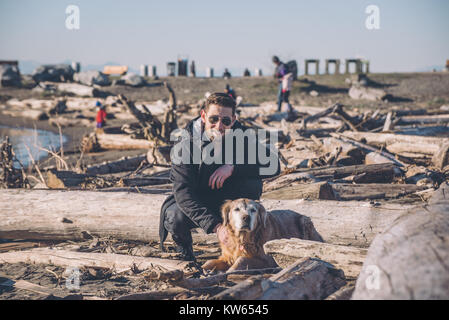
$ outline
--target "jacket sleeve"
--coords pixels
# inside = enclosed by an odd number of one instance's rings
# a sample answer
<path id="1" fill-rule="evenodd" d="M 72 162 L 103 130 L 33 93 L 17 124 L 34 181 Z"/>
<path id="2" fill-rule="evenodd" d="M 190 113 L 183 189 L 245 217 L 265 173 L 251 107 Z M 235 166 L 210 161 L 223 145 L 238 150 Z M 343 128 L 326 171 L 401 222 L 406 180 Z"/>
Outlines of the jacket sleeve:
<path id="1" fill-rule="evenodd" d="M 200 199 L 197 192 L 198 182 L 197 173 L 194 165 L 186 164 L 182 164 L 178 165 L 172 165 L 171 174 L 171 179 L 173 183 L 173 189 L 175 200 L 180 209 L 193 221 L 203 229 L 207 234 L 212 233 L 216 225 L 222 222 L 219 214 L 215 214 L 209 210 L 206 206 Z"/>

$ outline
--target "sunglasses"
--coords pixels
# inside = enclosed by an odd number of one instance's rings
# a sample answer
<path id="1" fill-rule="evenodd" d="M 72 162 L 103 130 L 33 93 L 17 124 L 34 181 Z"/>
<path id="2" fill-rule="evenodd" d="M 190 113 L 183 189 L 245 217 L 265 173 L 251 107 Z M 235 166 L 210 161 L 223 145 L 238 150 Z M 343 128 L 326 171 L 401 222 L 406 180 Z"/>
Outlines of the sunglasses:
<path id="1" fill-rule="evenodd" d="M 216 124 L 220 120 L 223 125 L 227 126 L 231 125 L 232 121 L 233 120 L 229 117 L 220 117 L 215 115 L 213 116 L 208 117 L 208 121 L 212 124 Z"/>

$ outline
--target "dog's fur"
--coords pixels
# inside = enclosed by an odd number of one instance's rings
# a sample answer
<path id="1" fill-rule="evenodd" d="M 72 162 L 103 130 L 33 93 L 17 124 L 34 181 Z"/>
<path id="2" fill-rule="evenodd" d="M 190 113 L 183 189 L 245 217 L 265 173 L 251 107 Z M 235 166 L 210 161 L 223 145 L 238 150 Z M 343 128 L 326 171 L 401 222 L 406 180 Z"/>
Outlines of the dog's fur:
<path id="1" fill-rule="evenodd" d="M 276 267 L 278 266 L 272 257 L 265 254 L 263 247 L 264 243 L 271 240 L 285 238 L 298 238 L 319 241 L 323 241 L 320 235 L 316 232 L 310 219 L 294 212 L 288 211 L 284 211 L 273 214 L 267 213 L 264 207 L 257 201 L 247 199 L 227 200 L 222 207 L 223 226 L 227 228 L 228 240 L 227 246 L 220 242 L 222 253 L 218 259 L 208 261 L 202 266 L 204 270 L 230 271 L 234 270 L 253 269 Z"/>

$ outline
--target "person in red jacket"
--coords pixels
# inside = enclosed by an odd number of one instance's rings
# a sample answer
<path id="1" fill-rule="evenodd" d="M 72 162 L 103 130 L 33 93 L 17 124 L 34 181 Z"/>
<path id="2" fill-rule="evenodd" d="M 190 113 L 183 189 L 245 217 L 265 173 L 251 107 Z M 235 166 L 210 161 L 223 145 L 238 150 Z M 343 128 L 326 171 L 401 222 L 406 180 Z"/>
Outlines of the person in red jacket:
<path id="1" fill-rule="evenodd" d="M 97 100 L 96 106 L 98 111 L 96 117 L 96 128 L 100 129 L 104 127 L 105 125 L 106 114 L 105 107 L 101 105 L 102 104 L 98 101 Z"/>

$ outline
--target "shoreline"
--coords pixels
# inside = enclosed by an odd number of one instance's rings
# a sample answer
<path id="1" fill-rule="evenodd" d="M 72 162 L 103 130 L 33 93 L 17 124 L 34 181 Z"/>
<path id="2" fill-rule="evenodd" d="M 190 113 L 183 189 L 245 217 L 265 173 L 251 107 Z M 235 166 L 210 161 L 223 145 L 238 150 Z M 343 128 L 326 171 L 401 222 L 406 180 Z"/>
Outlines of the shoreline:
<path id="1" fill-rule="evenodd" d="M 75 166 L 81 155 L 80 146 L 83 136 L 92 132 L 96 129 L 93 124 L 92 127 L 78 127 L 74 126 L 61 128 L 61 133 L 68 139 L 63 145 L 65 159 L 68 167 Z M 146 154 L 147 150 L 139 149 L 141 150 L 106 150 L 84 154 L 81 162 L 85 165 L 91 165 L 98 164 L 105 161 L 113 161 L 125 156 L 134 156 Z M 45 130 L 59 135 L 59 129 L 56 127 L 49 124 L 47 120 L 34 120 L 23 118 L 13 117 L 0 113 L 0 124 L 3 125 L 14 128 L 20 128 Z M 49 165 L 48 161 L 53 157 L 50 154 L 36 161 L 45 167 Z M 119 124 L 123 124 L 123 122 L 111 120 L 107 123 L 113 126 Z"/>

